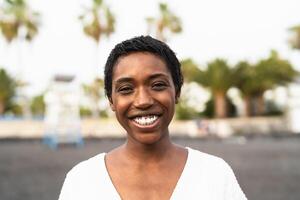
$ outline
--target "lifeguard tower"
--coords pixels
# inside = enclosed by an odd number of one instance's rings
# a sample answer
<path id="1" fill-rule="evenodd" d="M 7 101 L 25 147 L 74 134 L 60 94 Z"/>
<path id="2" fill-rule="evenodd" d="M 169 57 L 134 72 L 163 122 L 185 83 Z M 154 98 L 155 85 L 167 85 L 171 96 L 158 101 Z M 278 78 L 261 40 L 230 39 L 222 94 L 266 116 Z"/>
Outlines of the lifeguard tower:
<path id="1" fill-rule="evenodd" d="M 56 75 L 51 82 L 48 92 L 45 95 L 46 112 L 45 113 L 45 124 L 44 143 L 51 147 L 51 148 L 56 149 L 58 144 L 65 143 L 73 143 L 77 146 L 83 146 L 83 139 L 81 133 L 80 117 L 79 106 L 79 86 L 74 80 L 74 76 L 62 75 Z"/>

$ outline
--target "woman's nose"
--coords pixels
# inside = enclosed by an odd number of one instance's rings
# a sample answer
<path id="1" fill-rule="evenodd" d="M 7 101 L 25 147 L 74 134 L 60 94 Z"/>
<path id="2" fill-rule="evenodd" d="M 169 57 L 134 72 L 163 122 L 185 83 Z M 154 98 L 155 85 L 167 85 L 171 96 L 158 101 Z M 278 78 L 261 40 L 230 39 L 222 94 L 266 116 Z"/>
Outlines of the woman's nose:
<path id="1" fill-rule="evenodd" d="M 135 97 L 134 98 L 134 106 L 137 108 L 141 109 L 145 109 L 152 106 L 154 101 L 153 100 L 152 96 L 151 95 L 147 89 L 146 89 L 142 88 L 144 89 L 139 89 L 136 93 Z"/>

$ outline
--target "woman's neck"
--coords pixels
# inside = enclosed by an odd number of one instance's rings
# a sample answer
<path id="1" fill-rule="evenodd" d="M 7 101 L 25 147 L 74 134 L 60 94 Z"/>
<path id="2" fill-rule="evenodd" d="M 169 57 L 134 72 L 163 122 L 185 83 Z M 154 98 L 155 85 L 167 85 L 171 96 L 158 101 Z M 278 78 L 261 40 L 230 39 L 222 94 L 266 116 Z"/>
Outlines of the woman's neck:
<path id="1" fill-rule="evenodd" d="M 175 146 L 170 140 L 169 136 L 166 136 L 159 141 L 153 144 L 142 144 L 135 141 L 130 140 L 132 139 L 127 139 L 127 140 L 123 147 L 123 152 L 125 155 L 127 157 L 138 162 L 154 161 L 156 162 L 162 160 L 168 156 L 176 147 Z"/>

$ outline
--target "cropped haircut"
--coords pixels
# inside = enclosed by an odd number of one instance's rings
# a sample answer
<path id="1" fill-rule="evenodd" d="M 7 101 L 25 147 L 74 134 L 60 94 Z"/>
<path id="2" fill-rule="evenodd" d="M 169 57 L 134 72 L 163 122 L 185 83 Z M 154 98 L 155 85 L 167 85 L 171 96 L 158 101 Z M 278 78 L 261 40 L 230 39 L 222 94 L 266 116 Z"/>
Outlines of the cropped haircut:
<path id="1" fill-rule="evenodd" d="M 111 99 L 112 91 L 112 87 L 113 69 L 117 63 L 120 58 L 128 55 L 132 53 L 143 52 L 147 52 L 155 55 L 162 59 L 165 63 L 167 67 L 171 74 L 173 82 L 175 87 L 176 97 L 179 97 L 182 85 L 183 85 L 183 78 L 182 73 L 180 68 L 181 66 L 175 54 L 168 45 L 160 41 L 149 36 L 139 36 L 122 42 L 116 45 L 112 50 L 106 62 L 104 72 L 104 86 L 106 95 L 110 101 Z"/>

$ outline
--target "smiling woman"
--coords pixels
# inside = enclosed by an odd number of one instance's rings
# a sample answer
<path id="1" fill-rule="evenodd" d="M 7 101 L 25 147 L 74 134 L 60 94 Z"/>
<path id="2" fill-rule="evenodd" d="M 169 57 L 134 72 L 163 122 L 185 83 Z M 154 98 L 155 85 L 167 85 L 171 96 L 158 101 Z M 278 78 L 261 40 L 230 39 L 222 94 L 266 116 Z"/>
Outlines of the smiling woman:
<path id="1" fill-rule="evenodd" d="M 133 143 L 139 142 L 142 143 L 150 144 L 158 142 L 168 134 L 168 126 L 171 121 L 174 114 L 175 100 L 176 102 L 175 87 L 171 75 L 163 61 L 156 55 L 149 53 L 139 52 L 141 53 L 132 53 L 119 59 L 118 63 L 114 68 L 113 73 L 112 90 L 112 94 L 110 98 L 110 102 L 112 109 L 116 114 L 118 120 L 128 133 L 128 142 Z"/>
<path id="2" fill-rule="evenodd" d="M 178 101 L 183 80 L 180 69 L 180 64 L 173 51 L 164 43 L 148 36 L 140 36 L 123 42 L 115 46 L 108 59 L 105 68 L 105 89 L 112 109 L 115 113 L 119 122 L 127 132 L 127 140 L 123 145 L 107 153 L 101 153 L 94 157 L 77 165 L 67 175 L 59 199 L 62 200 L 97 199 L 148 200 L 177 200 L 181 199 L 240 200 L 246 199 L 229 165 L 220 158 L 197 151 L 187 147 L 181 147 L 171 142 L 168 127 L 174 115 L 175 105 Z"/>

